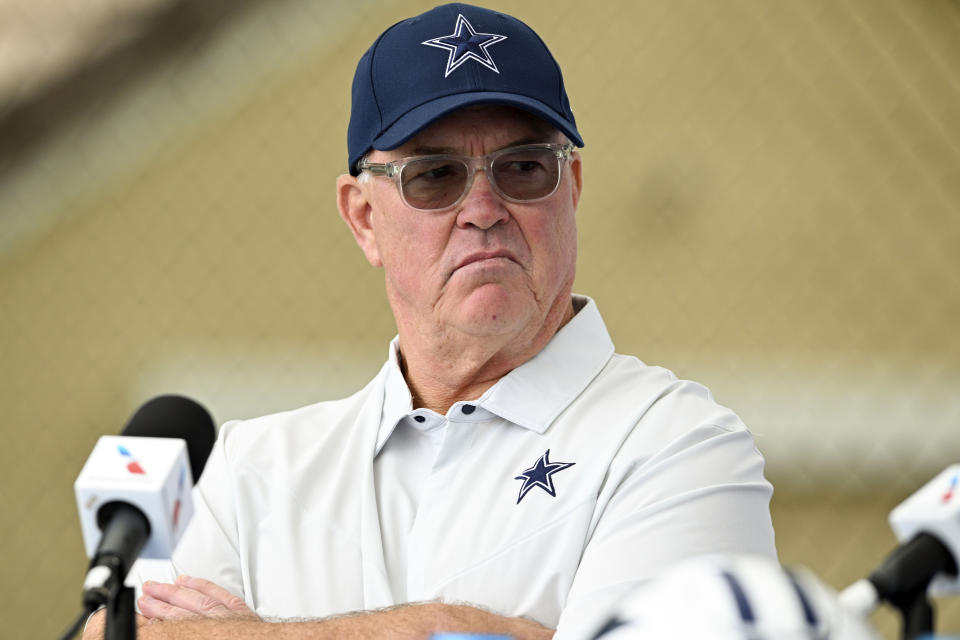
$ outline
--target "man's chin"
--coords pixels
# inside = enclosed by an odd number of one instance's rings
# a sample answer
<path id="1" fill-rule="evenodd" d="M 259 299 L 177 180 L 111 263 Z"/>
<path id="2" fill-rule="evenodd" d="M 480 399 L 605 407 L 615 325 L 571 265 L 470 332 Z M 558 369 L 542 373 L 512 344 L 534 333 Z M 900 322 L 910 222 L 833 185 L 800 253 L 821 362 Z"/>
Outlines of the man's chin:
<path id="1" fill-rule="evenodd" d="M 477 336 L 495 336 L 514 333 L 524 329 L 525 324 L 533 321 L 531 311 L 535 309 L 535 305 L 528 293 L 524 296 L 498 283 L 490 283 L 474 289 L 457 307 L 457 323 L 462 332 Z"/>

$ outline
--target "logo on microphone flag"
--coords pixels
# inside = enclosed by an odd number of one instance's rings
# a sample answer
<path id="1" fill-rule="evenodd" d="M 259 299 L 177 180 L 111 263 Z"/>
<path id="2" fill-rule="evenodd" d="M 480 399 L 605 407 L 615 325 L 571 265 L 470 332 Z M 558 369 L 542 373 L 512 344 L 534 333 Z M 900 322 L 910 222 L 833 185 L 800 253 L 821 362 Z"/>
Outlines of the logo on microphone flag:
<path id="1" fill-rule="evenodd" d="M 950 481 L 950 484 L 947 490 L 942 497 L 942 503 L 945 504 L 949 502 L 953 498 L 960 483 L 960 474 L 954 474 Z"/>
<path id="2" fill-rule="evenodd" d="M 120 454 L 129 460 L 126 465 L 128 471 L 133 474 L 144 475 L 146 473 L 139 463 L 127 449 L 123 445 L 118 445 L 117 449 Z"/>
<path id="3" fill-rule="evenodd" d="M 182 505 L 181 497 L 183 494 L 186 482 L 186 466 L 181 464 L 178 481 L 177 496 L 173 508 L 172 519 L 173 527 L 175 531 L 179 529 L 179 523 Z"/>

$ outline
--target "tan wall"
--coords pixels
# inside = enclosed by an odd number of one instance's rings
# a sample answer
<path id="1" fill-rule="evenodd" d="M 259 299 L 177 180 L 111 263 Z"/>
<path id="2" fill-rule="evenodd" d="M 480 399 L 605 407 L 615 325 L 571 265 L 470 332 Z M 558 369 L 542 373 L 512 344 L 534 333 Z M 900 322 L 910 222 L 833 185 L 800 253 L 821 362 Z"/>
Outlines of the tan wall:
<path id="1" fill-rule="evenodd" d="M 960 6 L 949 0 L 908 0 L 548 3 L 515 1 L 495 5 L 524 19 L 543 35 L 561 64 L 584 138 L 585 190 L 579 213 L 581 252 L 576 290 L 596 298 L 620 350 L 708 384 L 756 433 L 778 491 L 774 509 L 782 561 L 805 563 L 838 588 L 865 573 L 894 542 L 884 523 L 887 509 L 947 463 L 960 461 L 960 337 Z M 191 49 L 131 86 L 122 99 L 91 111 L 0 183 L 0 402 L 4 415 L 0 616 L 24 625 L 9 637 L 50 636 L 64 629 L 74 611 L 84 560 L 70 486 L 98 434 L 117 432 L 137 404 L 153 394 L 178 390 L 206 403 L 220 422 L 345 394 L 369 378 L 380 364 L 393 331 L 378 272 L 367 266 L 334 212 L 333 181 L 344 165 L 350 79 L 356 59 L 384 26 L 431 6 L 426 2 L 286 2 L 267 3 L 209 45 Z M 960 630 L 960 607 L 947 602 L 946 629 Z M 894 620 L 889 615 L 878 620 L 891 638 Z"/>

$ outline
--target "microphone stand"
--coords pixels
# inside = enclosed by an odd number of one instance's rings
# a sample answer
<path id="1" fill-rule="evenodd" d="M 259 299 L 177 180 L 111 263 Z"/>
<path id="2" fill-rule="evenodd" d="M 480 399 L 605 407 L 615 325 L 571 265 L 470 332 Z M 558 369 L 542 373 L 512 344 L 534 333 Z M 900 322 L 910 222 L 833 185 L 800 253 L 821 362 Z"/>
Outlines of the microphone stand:
<path id="1" fill-rule="evenodd" d="M 134 603 L 135 592 L 132 587 L 121 584 L 120 588 L 112 591 L 106 607 L 105 640 L 136 640 L 136 627 Z"/>
<path id="2" fill-rule="evenodd" d="M 91 610 L 104 605 L 106 610 L 105 640 L 136 640 L 136 624 L 134 604 L 135 596 L 134 589 L 125 585 L 125 578 L 149 536 L 150 530 L 149 522 L 139 509 L 126 503 L 111 503 L 101 508 L 98 518 L 104 522 L 99 524 L 104 532 L 97 551 L 93 559 L 84 584 L 84 605 Z"/>
<path id="3" fill-rule="evenodd" d="M 902 631 L 901 636 L 902 640 L 913 640 L 925 635 L 932 634 L 934 629 L 934 609 L 927 596 L 928 582 L 910 591 L 900 594 L 888 601 L 902 614 Z"/>

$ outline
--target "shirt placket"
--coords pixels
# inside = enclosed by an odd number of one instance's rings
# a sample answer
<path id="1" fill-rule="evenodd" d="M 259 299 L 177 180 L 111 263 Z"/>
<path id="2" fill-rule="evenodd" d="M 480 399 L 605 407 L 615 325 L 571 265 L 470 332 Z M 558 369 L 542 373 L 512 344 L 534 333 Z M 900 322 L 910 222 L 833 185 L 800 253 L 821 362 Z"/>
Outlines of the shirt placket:
<path id="1" fill-rule="evenodd" d="M 456 503 L 455 496 L 451 495 L 451 488 L 460 474 L 469 473 L 469 452 L 476 428 L 476 419 L 471 417 L 475 405 L 456 405 L 448 412 L 445 424 L 430 434 L 439 440 L 432 468 L 426 480 L 409 538 L 408 565 L 408 596 L 411 602 L 435 598 L 433 590 L 443 576 L 440 572 L 445 568 L 456 564 L 456 559 L 441 557 L 443 546 L 441 538 L 449 528 L 449 506 Z"/>

